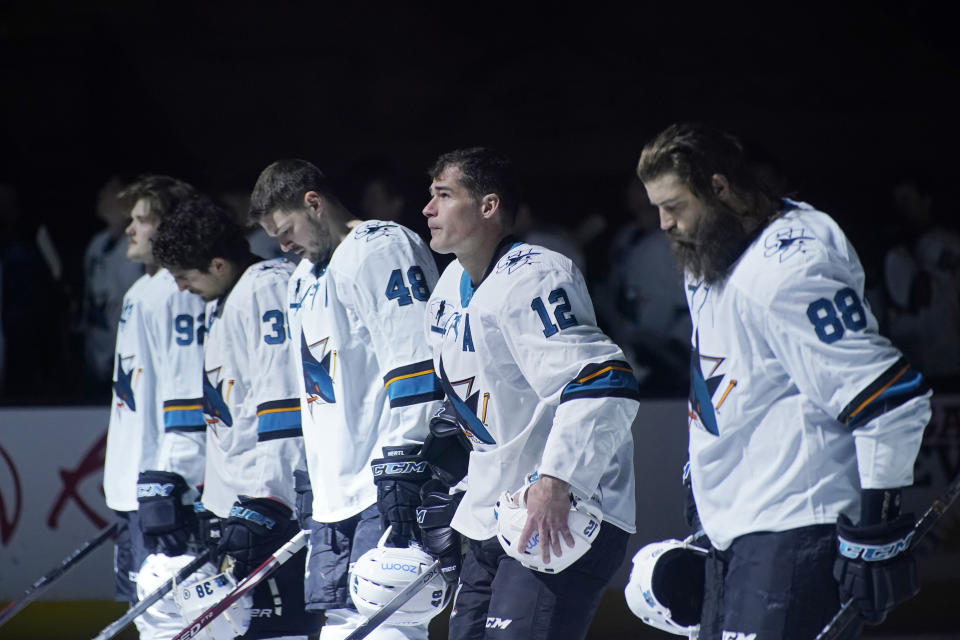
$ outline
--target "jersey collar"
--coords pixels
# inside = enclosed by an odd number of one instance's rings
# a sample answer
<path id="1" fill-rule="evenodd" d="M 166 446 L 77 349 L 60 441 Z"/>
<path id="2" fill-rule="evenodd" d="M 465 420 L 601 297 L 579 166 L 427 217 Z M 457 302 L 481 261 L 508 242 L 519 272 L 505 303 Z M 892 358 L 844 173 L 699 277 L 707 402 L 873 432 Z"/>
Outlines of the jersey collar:
<path id="1" fill-rule="evenodd" d="M 523 243 L 523 241 L 512 235 L 508 235 L 501 240 L 494 251 L 492 258 L 479 283 L 473 284 L 466 270 L 463 270 L 460 281 L 460 288 L 461 308 L 466 308 L 469 304 L 476 290 L 483 282 L 493 269 L 495 265 L 504 255 L 515 247 Z"/>

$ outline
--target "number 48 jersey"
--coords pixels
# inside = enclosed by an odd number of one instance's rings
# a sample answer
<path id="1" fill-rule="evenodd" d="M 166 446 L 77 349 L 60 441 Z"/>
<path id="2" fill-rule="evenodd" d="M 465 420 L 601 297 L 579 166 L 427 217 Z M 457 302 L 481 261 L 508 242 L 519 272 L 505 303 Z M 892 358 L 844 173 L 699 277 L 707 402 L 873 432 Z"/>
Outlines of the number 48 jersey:
<path id="1" fill-rule="evenodd" d="M 689 417 L 689 452 L 694 493 L 701 521 L 714 546 L 724 550 L 739 535 L 759 531 L 781 531 L 808 525 L 833 523 L 842 511 L 856 519 L 860 488 L 893 488 L 912 484 L 912 468 L 930 412 L 928 386 L 889 341 L 878 334 L 877 323 L 864 299 L 864 274 L 852 246 L 833 219 L 805 204 L 785 201 L 786 210 L 748 247 L 724 283 L 712 286 L 686 277 L 686 293 L 693 323 Z"/>
<path id="2" fill-rule="evenodd" d="M 294 338 L 298 348 L 305 448 L 314 497 L 312 518 L 319 522 L 337 522 L 353 516 L 377 501 L 377 491 L 370 466 L 371 459 L 382 457 L 382 447 L 422 442 L 428 432 L 428 422 L 442 396 L 421 329 L 427 301 L 438 276 L 433 258 L 421 239 L 403 226 L 390 222 L 371 220 L 354 227 L 326 261 L 313 265 L 304 261 L 291 278 L 289 306 L 302 329 Z"/>
<path id="3" fill-rule="evenodd" d="M 638 408 L 638 385 L 621 349 L 600 331 L 582 275 L 568 258 L 542 247 L 508 240 L 501 245 L 484 280 L 476 288 L 458 260 L 447 266 L 431 298 L 424 329 L 433 349 L 435 368 L 448 399 L 452 402 L 473 445 L 468 467 L 467 490 L 453 521 L 453 527 L 474 540 L 483 540 L 496 534 L 494 506 L 503 491 L 520 489 L 526 476 L 536 471 L 569 482 L 580 496 L 593 497 L 601 504 L 603 519 L 628 532 L 635 532 L 635 510 L 632 427 Z"/>

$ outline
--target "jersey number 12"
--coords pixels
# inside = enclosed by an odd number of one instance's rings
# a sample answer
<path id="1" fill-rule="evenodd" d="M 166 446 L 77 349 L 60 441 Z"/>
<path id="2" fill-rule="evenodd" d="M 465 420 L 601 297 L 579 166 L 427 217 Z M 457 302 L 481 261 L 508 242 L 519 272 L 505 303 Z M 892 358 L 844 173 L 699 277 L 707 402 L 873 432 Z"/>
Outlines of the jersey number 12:
<path id="1" fill-rule="evenodd" d="M 557 322 L 554 324 L 541 297 L 534 298 L 531 303 L 531 308 L 536 311 L 544 327 L 543 331 L 544 337 L 550 337 L 562 330 L 579 324 L 574 314 L 570 312 L 571 308 L 566 292 L 562 287 L 550 292 L 547 301 L 551 304 L 556 304 L 553 310 L 553 318 Z"/>

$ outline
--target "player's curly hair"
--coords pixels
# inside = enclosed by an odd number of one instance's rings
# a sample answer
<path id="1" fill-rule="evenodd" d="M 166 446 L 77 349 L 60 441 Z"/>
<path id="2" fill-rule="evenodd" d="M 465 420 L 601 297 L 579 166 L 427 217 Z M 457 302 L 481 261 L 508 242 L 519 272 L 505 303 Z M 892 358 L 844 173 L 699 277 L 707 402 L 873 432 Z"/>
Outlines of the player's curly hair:
<path id="1" fill-rule="evenodd" d="M 304 207 L 304 195 L 309 191 L 314 191 L 323 197 L 334 202 L 339 202 L 330 180 L 321 170 L 308 161 L 299 159 L 284 159 L 273 162 L 263 170 L 258 178 L 251 195 L 249 216 L 251 220 L 258 221 L 264 216 L 276 210 L 297 210 Z"/>
<path id="2" fill-rule="evenodd" d="M 206 196 L 197 194 L 179 204 L 174 212 L 162 220 L 153 239 L 153 254 L 157 263 L 166 268 L 187 269 L 196 269 L 206 272 L 214 258 L 221 258 L 234 263 L 244 264 L 249 261 L 250 254 L 249 245 L 242 227 L 237 224 L 226 211 Z"/>
<path id="3" fill-rule="evenodd" d="M 181 180 L 169 176 L 156 174 L 146 174 L 139 177 L 133 182 L 122 189 L 116 196 L 120 199 L 134 204 L 139 200 L 143 199 L 147 201 L 150 213 L 156 215 L 161 221 L 171 214 L 183 200 L 196 196 L 197 192 L 193 186 Z"/>
<path id="4" fill-rule="evenodd" d="M 478 199 L 495 192 L 500 198 L 500 208 L 506 215 L 507 220 L 512 222 L 516 215 L 520 201 L 519 184 L 512 161 L 505 155 L 493 149 L 482 147 L 474 147 L 455 150 L 442 154 L 428 171 L 429 176 L 435 180 L 448 167 L 455 166 L 459 168 L 462 174 L 461 183 L 471 195 Z"/>
<path id="5" fill-rule="evenodd" d="M 708 200 L 713 198 L 712 175 L 717 174 L 723 175 L 738 192 L 760 195 L 769 199 L 772 195 L 764 182 L 758 179 L 754 167 L 741 141 L 733 135 L 702 123 L 679 123 L 671 125 L 661 132 L 643 148 L 636 172 L 643 182 L 648 182 L 669 173 L 673 173 L 699 198 Z"/>

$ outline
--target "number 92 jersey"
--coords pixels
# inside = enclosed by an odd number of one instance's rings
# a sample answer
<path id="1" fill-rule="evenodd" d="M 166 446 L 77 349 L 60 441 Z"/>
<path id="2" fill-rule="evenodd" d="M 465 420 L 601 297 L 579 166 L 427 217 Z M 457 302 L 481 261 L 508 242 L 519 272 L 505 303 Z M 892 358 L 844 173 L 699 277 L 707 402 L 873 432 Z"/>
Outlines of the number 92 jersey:
<path id="1" fill-rule="evenodd" d="M 254 263 L 249 266 L 225 298 L 207 303 L 208 330 L 204 350 L 204 412 L 207 423 L 207 459 L 203 500 L 205 508 L 225 518 L 239 495 L 274 498 L 292 507 L 294 503 L 293 470 L 303 463 L 303 446 L 295 364 L 296 350 L 286 327 L 287 281 L 295 266 L 281 258 Z"/>
<path id="2" fill-rule="evenodd" d="M 509 241 L 501 245 L 484 280 L 475 289 L 458 260 L 448 265 L 430 299 L 425 330 L 433 349 L 435 370 L 472 443 L 465 495 L 453 521 L 454 528 L 473 539 L 486 539 L 496 534 L 494 506 L 502 491 L 519 489 L 527 475 L 535 471 L 569 482 L 581 495 L 594 496 L 602 505 L 604 519 L 629 532 L 635 531 L 635 511 L 632 424 L 638 408 L 636 380 L 619 347 L 599 330 L 582 275 L 567 257 L 539 246 Z"/>
<path id="3" fill-rule="evenodd" d="M 693 323 L 689 417 L 691 471 L 694 493 L 701 521 L 714 546 L 723 550 L 738 536 L 755 531 L 781 531 L 808 525 L 833 523 L 841 511 L 856 518 L 860 488 L 890 488 L 911 485 L 913 465 L 930 412 L 928 389 L 921 375 L 910 367 L 896 348 L 877 332 L 877 323 L 864 299 L 864 274 L 853 248 L 833 219 L 803 203 L 785 201 L 786 210 L 765 228 L 744 253 L 724 283 L 712 286 L 686 277 L 686 293 Z"/>

